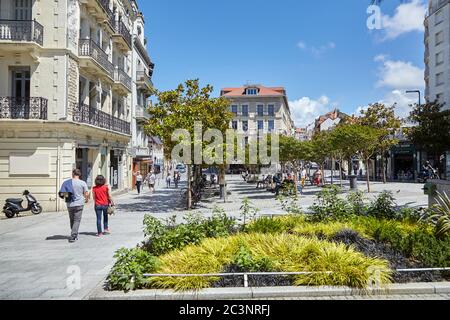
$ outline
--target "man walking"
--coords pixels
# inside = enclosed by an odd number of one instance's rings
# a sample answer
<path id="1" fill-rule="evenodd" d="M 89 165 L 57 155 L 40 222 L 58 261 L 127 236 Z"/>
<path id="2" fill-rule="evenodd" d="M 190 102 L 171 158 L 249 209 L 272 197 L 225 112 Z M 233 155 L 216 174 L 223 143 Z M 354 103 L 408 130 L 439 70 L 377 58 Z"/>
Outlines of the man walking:
<path id="1" fill-rule="evenodd" d="M 81 172 L 78 168 L 72 171 L 72 179 L 65 182 L 62 187 L 60 193 L 67 193 L 71 194 L 66 197 L 67 206 L 69 214 L 70 221 L 71 235 L 69 241 L 71 243 L 75 243 L 78 239 L 79 227 L 80 227 L 84 206 L 89 200 L 89 193 L 87 184 L 81 180 Z"/>

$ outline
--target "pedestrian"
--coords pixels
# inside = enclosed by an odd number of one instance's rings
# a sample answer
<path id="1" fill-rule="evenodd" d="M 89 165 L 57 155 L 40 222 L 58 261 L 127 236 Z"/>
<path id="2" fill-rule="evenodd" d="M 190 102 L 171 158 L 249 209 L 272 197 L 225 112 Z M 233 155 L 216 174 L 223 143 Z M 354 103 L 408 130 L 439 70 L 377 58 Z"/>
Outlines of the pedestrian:
<path id="1" fill-rule="evenodd" d="M 152 172 L 149 178 L 148 184 L 149 183 L 150 192 L 153 193 L 155 190 L 155 186 L 157 177 L 156 176 L 154 172 Z"/>
<path id="2" fill-rule="evenodd" d="M 93 189 L 93 199 L 95 203 L 95 210 L 97 218 L 97 236 L 100 237 L 106 234 L 110 234 L 108 223 L 108 210 L 110 206 L 114 206 L 109 186 L 106 185 L 106 180 L 104 176 L 98 175 L 95 181 L 95 186 Z M 103 218 L 103 228 L 102 230 L 102 216 Z"/>
<path id="3" fill-rule="evenodd" d="M 308 176 L 306 168 L 303 168 L 302 172 L 301 173 L 301 194 L 303 194 L 303 191 L 305 187 L 306 183 L 307 176 Z"/>
<path id="4" fill-rule="evenodd" d="M 66 200 L 69 216 L 70 221 L 71 235 L 69 239 L 70 244 L 78 241 L 79 229 L 81 223 L 82 215 L 84 209 L 84 205 L 89 202 L 89 193 L 87 183 L 81 180 L 82 175 L 80 169 L 75 169 L 72 173 L 72 179 L 65 181 L 60 190 L 60 194 L 66 194 Z"/>
<path id="5" fill-rule="evenodd" d="M 144 180 L 144 185 L 145 183 L 148 187 L 150 191 L 151 190 L 150 185 L 150 178 L 152 173 L 153 172 L 149 171 Z"/>
<path id="6" fill-rule="evenodd" d="M 176 170 L 174 173 L 173 181 L 174 179 L 175 188 L 178 189 L 179 181 L 178 177 L 178 173 Z"/>
<path id="7" fill-rule="evenodd" d="M 166 187 L 169 188 L 171 187 L 171 176 L 169 172 L 168 175 L 166 179 Z"/>
<path id="8" fill-rule="evenodd" d="M 137 171 L 134 175 L 136 179 L 136 186 L 138 194 L 139 196 L 141 192 L 141 189 L 143 181 L 143 177 L 140 172 L 141 171 Z"/>

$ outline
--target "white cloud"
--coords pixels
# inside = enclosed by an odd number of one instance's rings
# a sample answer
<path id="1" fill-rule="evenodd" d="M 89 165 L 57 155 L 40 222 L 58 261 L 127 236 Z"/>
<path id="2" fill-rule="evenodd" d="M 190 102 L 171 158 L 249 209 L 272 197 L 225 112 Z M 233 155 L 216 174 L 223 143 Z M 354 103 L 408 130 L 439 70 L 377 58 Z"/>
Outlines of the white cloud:
<path id="1" fill-rule="evenodd" d="M 422 32 L 424 29 L 424 18 L 426 13 L 427 7 L 425 2 L 421 0 L 412 0 L 412 1 L 405 3 L 400 4 L 396 9 L 394 16 L 382 15 L 382 26 L 386 33 L 385 40 L 390 39 L 394 39 L 398 37 L 403 34 L 415 31 Z"/>
<path id="2" fill-rule="evenodd" d="M 330 99 L 326 96 L 321 96 L 316 100 L 306 97 L 297 100 L 291 101 L 289 103 L 293 119 L 297 127 L 305 127 L 310 124 L 314 122 L 317 117 L 326 113 L 330 111 L 337 106 L 336 104 L 330 103 Z"/>
<path id="3" fill-rule="evenodd" d="M 336 48 L 336 44 L 333 42 L 329 42 L 326 44 L 316 47 L 318 46 L 310 46 L 305 43 L 306 42 L 301 41 L 297 43 L 297 47 L 303 51 L 308 52 L 314 56 L 315 58 L 319 58 L 324 54 L 327 52 Z"/>
<path id="4" fill-rule="evenodd" d="M 382 66 L 380 66 L 378 75 L 379 79 L 377 83 L 377 87 L 388 87 L 394 89 L 421 89 L 425 86 L 424 79 L 424 70 L 416 66 L 409 62 L 389 60 L 386 56 L 380 55 L 375 57 L 375 61 L 382 63 Z"/>
<path id="5" fill-rule="evenodd" d="M 406 94 L 406 92 L 399 90 L 393 90 L 386 94 L 384 98 L 376 102 L 385 104 L 387 106 L 391 106 L 396 105 L 395 109 L 395 113 L 398 117 L 403 118 L 408 117 L 411 110 L 411 105 L 412 105 L 418 102 L 418 97 L 413 96 L 415 95 Z M 357 116 L 361 116 L 361 111 L 366 110 L 368 106 L 364 106 L 357 109 L 354 114 Z"/>

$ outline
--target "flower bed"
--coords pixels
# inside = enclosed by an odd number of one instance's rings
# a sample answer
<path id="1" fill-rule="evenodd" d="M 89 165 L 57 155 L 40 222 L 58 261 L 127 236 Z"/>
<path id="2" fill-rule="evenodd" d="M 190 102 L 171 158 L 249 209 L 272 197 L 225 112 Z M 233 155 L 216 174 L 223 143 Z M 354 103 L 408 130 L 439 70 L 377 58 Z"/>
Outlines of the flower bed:
<path id="1" fill-rule="evenodd" d="M 312 206 L 310 215 L 301 213 L 293 202 L 281 199 L 288 215 L 277 218 L 260 218 L 239 226 L 222 211 L 216 209 L 211 219 L 205 219 L 195 214 L 185 217 L 185 223 L 177 225 L 174 218 L 163 222 L 147 215 L 144 221 L 146 240 L 141 247 L 129 250 L 121 248 L 116 255 L 117 261 L 108 278 L 108 289 L 113 290 L 131 290 L 144 288 L 185 290 L 218 287 L 242 286 L 242 277 L 144 277 L 143 274 L 209 274 L 243 272 L 316 272 L 312 274 L 289 276 L 252 276 L 249 280 L 249 286 L 322 285 L 341 285 L 364 289 L 372 280 L 379 283 L 423 281 L 440 281 L 448 278 L 448 273 L 395 273 L 397 268 L 445 267 L 450 266 L 450 235 L 438 235 L 433 225 L 422 218 L 427 213 L 420 210 L 397 208 L 391 195 L 385 193 L 366 206 L 360 194 L 350 194 L 345 200 L 338 196 L 338 190 L 331 188 L 318 195 L 316 204 Z M 257 211 L 247 200 L 242 207 L 243 221 L 248 221 Z M 372 278 L 376 271 L 376 279 Z"/>

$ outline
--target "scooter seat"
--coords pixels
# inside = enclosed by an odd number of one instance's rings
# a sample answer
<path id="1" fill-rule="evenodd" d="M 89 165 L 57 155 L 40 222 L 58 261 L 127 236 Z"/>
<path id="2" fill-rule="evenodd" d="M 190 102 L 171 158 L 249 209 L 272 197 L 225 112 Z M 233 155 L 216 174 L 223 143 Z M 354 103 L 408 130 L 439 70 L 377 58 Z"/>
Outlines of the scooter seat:
<path id="1" fill-rule="evenodd" d="M 23 201 L 23 199 L 16 198 L 18 199 L 8 199 L 5 201 L 11 203 L 16 204 L 21 204 Z"/>

